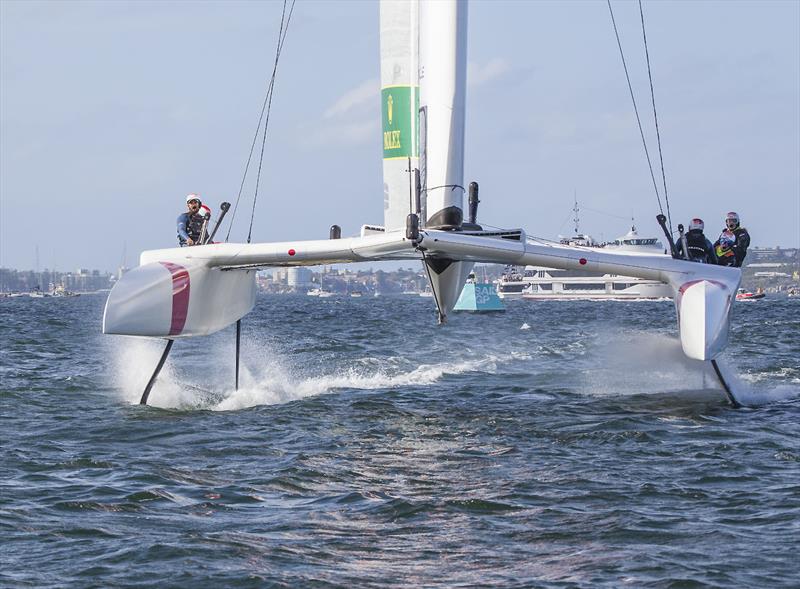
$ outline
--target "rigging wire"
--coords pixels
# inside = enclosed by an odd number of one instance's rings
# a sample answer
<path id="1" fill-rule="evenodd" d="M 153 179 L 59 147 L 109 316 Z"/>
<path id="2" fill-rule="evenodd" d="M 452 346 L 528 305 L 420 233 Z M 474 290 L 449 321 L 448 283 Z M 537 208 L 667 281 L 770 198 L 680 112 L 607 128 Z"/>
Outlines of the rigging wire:
<path id="1" fill-rule="evenodd" d="M 653 84 L 649 54 L 643 13 L 642 0 L 639 0 L 639 7 L 641 23 L 647 66 L 652 105 L 654 118 L 657 141 L 661 171 L 664 193 L 665 202 L 667 210 L 667 216 L 670 232 L 672 234 L 672 227 L 670 210 L 665 173 L 660 135 L 655 101 Z"/>
<path id="2" fill-rule="evenodd" d="M 657 183 L 655 177 L 651 160 L 641 121 L 632 86 L 619 35 L 610 0 L 607 0 L 607 2 L 617 42 L 625 73 L 627 82 L 635 113 L 650 173 L 657 199 L 660 211 L 663 215 L 664 210 L 662 205 Z"/>
<path id="3" fill-rule="evenodd" d="M 287 0 L 284 0 L 279 31 L 277 49 L 273 69 L 267 91 L 264 99 L 248 157 L 237 197 L 226 236 L 225 243 L 229 240 L 230 235 L 249 169 L 262 122 L 264 120 L 264 128 L 259 165 L 247 242 L 251 242 L 251 235 L 260 178 L 263 162 L 264 149 L 275 82 L 278 63 L 288 30 L 289 23 L 294 9 L 295 0 L 291 4 L 288 17 L 286 15 L 286 8 Z"/>
<path id="4" fill-rule="evenodd" d="M 283 15 L 286 9 L 286 0 L 284 0 L 284 4 L 282 18 L 282 25 L 283 35 L 279 36 L 279 40 L 268 94 L 269 100 L 267 108 L 258 170 L 251 214 L 247 243 L 251 243 L 251 237 L 260 180 L 263 163 L 266 139 L 274 87 L 279 58 L 288 30 L 289 23 L 294 9 L 295 0 L 292 1 L 288 17 L 286 19 L 285 29 L 283 29 Z"/>

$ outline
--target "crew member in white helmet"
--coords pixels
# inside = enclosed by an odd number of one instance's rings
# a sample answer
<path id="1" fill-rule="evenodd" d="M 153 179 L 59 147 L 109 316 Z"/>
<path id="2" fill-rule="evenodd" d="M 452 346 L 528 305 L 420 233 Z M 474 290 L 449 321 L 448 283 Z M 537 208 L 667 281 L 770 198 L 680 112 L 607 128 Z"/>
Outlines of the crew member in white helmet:
<path id="1" fill-rule="evenodd" d="M 726 229 L 734 234 L 735 240 L 732 248 L 735 259 L 735 267 L 741 267 L 750 243 L 750 237 L 748 231 L 740 225 L 740 221 L 738 213 L 734 212 L 728 212 L 726 216 Z"/>
<path id="2" fill-rule="evenodd" d="M 199 195 L 192 193 L 186 196 L 187 212 L 182 213 L 177 219 L 177 224 L 178 240 L 181 247 L 196 245 L 199 241 L 204 218 L 198 214 L 202 203 Z"/>
<path id="3" fill-rule="evenodd" d="M 677 250 L 680 257 L 686 258 L 692 261 L 706 263 L 717 263 L 712 244 L 704 235 L 704 223 L 702 219 L 698 218 L 693 218 L 689 225 L 688 230 L 682 239 L 677 243 Z M 686 244 L 686 255 L 684 255 L 684 240 Z"/>

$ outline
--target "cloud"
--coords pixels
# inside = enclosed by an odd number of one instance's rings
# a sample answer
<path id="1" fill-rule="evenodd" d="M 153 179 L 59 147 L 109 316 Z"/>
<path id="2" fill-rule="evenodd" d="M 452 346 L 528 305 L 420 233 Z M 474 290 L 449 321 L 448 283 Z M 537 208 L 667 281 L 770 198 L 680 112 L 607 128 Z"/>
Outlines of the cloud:
<path id="1" fill-rule="evenodd" d="M 494 58 L 482 65 L 472 62 L 468 63 L 467 70 L 467 81 L 469 86 L 478 86 L 490 81 L 505 74 L 510 71 L 511 67 L 507 61 L 501 58 Z"/>
<path id="2" fill-rule="evenodd" d="M 380 93 L 380 79 L 371 78 L 362 82 L 346 92 L 324 111 L 323 118 L 324 123 L 305 135 L 307 144 L 316 146 L 327 145 L 331 143 L 354 145 L 366 143 L 379 137 L 379 119 L 364 118 L 364 108 L 368 106 L 370 115 L 374 115 Z M 468 63 L 468 83 L 472 86 L 480 85 L 502 76 L 511 69 L 509 63 L 500 58 L 494 58 L 483 64 Z"/>
<path id="3" fill-rule="evenodd" d="M 380 146 L 380 127 L 379 120 L 370 120 L 320 126 L 305 131 L 298 136 L 303 136 L 303 145 L 308 148 L 329 147 L 333 145 L 340 147 L 347 145 L 359 145 L 372 142 Z"/>
<path id="4" fill-rule="evenodd" d="M 330 107 L 324 112 L 324 118 L 329 119 L 339 117 L 344 115 L 355 108 L 373 100 L 377 102 L 380 90 L 380 81 L 376 78 L 372 78 L 363 82 L 343 95 Z"/>

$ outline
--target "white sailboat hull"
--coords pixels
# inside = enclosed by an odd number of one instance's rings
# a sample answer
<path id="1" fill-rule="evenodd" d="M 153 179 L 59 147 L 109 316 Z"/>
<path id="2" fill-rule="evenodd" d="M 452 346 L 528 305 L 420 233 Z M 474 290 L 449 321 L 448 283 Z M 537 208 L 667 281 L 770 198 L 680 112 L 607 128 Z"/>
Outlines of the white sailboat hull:
<path id="1" fill-rule="evenodd" d="M 201 262 L 185 263 L 162 261 L 145 264 L 126 273 L 113 288 L 106 303 L 103 320 L 103 333 L 155 337 L 178 338 L 211 334 L 233 323 L 251 311 L 255 303 L 256 290 L 255 269 L 227 271 Z"/>
<path id="2" fill-rule="evenodd" d="M 688 357 L 703 360 L 713 360 L 727 345 L 729 330 L 729 320 L 736 289 L 727 284 L 714 280 L 705 280 L 701 279 L 688 282 L 679 287 L 675 298 L 683 351 Z"/>

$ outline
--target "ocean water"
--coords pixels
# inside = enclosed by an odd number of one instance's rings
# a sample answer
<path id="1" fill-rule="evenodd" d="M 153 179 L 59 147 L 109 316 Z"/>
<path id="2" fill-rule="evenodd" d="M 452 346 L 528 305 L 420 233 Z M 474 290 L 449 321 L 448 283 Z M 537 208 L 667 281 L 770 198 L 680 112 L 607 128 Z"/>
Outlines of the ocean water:
<path id="1" fill-rule="evenodd" d="M 241 390 L 233 391 L 234 329 L 205 338 L 177 341 L 146 408 L 136 404 L 164 344 L 100 334 L 103 295 L 58 299 L 0 299 L 0 587 L 800 587 L 800 299 L 777 298 L 736 304 L 731 342 L 724 359 L 745 408 L 732 409 L 710 371 L 680 353 L 671 302 L 508 302 L 506 314 L 454 315 L 445 327 L 436 326 L 432 300 L 411 296 L 361 299 L 263 296 L 243 324 Z"/>

